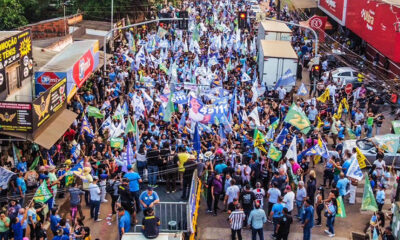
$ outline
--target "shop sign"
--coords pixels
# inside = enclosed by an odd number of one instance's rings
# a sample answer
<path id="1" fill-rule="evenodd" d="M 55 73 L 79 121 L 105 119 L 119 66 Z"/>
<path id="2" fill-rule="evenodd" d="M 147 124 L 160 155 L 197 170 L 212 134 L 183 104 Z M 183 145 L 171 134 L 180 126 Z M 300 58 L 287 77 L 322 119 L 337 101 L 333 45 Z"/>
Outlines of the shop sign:
<path id="1" fill-rule="evenodd" d="M 12 102 L 0 101 L 0 130 L 3 131 L 26 132 L 32 132 L 33 127 L 32 118 L 32 107 L 31 103 L 16 102 Z"/>

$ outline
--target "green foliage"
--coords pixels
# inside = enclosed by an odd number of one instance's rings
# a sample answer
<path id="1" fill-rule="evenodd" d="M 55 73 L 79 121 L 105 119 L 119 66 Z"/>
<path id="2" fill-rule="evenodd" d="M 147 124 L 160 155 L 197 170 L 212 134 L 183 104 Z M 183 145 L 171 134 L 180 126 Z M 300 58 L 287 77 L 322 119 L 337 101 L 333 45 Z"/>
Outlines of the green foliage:
<path id="1" fill-rule="evenodd" d="M 0 0 L 0 30 L 11 30 L 24 25 L 28 23 L 28 22 L 24 15 L 24 9 L 23 7 L 18 0 Z"/>

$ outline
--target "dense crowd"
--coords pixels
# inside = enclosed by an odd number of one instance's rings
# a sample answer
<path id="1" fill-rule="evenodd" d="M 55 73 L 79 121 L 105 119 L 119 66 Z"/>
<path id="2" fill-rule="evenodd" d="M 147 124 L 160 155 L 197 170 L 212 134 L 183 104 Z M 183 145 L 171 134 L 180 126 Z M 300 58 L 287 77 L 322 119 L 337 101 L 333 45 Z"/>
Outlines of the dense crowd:
<path id="1" fill-rule="evenodd" d="M 35 144 L 14 143 L 8 154 L 3 155 L 1 166 L 12 172 L 7 186 L 2 186 L 0 201 L 4 203 L 0 218 L 0 239 L 45 239 L 51 235 L 55 239 L 90 239 L 90 228 L 84 224 L 85 217 L 100 222 L 99 211 L 104 204 L 110 204 L 112 211 L 106 221 L 118 218 L 120 235 L 133 230 L 132 226 L 139 223 L 138 217 L 144 215 L 140 222 L 145 237 L 152 238 L 158 236 L 160 221 L 153 207 L 161 201 L 156 191 L 161 181 L 165 183 L 168 195 L 181 190 L 181 200 L 188 200 L 191 181 L 195 170 L 203 183 L 208 213 L 217 216 L 221 211 L 228 212 L 233 239 L 242 239 L 241 229 L 251 228 L 253 239 L 264 239 L 264 223 L 272 222 L 274 239 L 287 239 L 292 225 L 297 218 L 304 230 L 304 239 L 311 239 L 312 228 L 326 223 L 328 237 L 335 237 L 335 218 L 342 209 L 338 204 L 355 204 L 356 187 L 360 180 L 348 175 L 348 169 L 354 167 L 360 154 L 355 148 L 344 149 L 343 139 L 357 139 L 378 135 L 385 119 L 382 110 L 382 98 L 362 83 L 350 94 L 345 93 L 343 84 L 333 81 L 331 74 L 323 75 L 313 92 L 304 82 L 299 89 L 269 86 L 259 79 L 256 40 L 258 23 L 249 18 L 246 29 L 237 29 L 237 10 L 250 9 L 243 1 L 214 1 L 185 1 L 182 7 L 190 13 L 189 31 L 179 30 L 171 23 L 139 29 L 130 29 L 117 42 L 111 59 L 107 61 L 107 71 L 85 84 L 68 106 L 80 115 L 55 146 L 47 150 Z M 370 141 L 378 150 L 369 175 L 378 207 L 371 221 L 371 232 L 393 240 L 390 227 L 385 229 L 382 208 L 387 198 L 384 191 L 394 173 L 384 162 L 385 150 L 380 142 Z M 293 31 L 292 44 L 300 60 L 295 80 L 302 80 L 302 70 L 308 68 L 315 56 L 309 31 L 290 26 Z M 56 199 L 69 195 L 70 213 L 67 217 L 60 217 Z M 280 15 L 282 20 L 298 23 L 297 13 L 284 9 Z M 317 182 L 315 166 L 323 165 L 323 182 Z M 174 17 L 180 9 L 169 6 L 160 11 Z M 304 117 L 299 123 L 290 119 L 293 111 Z M 269 17 L 276 17 L 275 4 L 266 10 Z M 83 200 L 90 209 L 90 217 L 82 214 Z M 322 55 L 323 68 L 329 72 L 325 59 Z M 47 233 L 46 221 L 50 223 L 51 234 Z M 300 127 L 303 120 L 305 128 Z"/>

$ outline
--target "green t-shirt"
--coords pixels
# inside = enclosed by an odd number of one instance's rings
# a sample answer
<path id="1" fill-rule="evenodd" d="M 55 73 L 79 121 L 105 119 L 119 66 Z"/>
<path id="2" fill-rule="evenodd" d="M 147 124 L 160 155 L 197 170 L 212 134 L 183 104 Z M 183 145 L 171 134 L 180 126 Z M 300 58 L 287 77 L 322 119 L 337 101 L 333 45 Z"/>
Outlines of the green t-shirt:
<path id="1" fill-rule="evenodd" d="M 372 117 L 368 117 L 367 120 L 367 124 L 368 126 L 372 126 L 374 121 L 374 118 Z"/>
<path id="2" fill-rule="evenodd" d="M 55 174 L 53 173 L 48 173 L 48 176 L 51 183 L 52 183 L 58 180 Z M 57 184 L 56 184 L 51 187 L 53 190 L 57 190 Z"/>
<path id="3" fill-rule="evenodd" d="M 6 227 L 4 222 L 1 220 L 0 221 L 0 232 L 3 232 L 1 233 L 8 231 L 9 229 L 9 227 Z M 6 222 L 9 224 L 10 224 L 10 220 L 7 216 L 6 218 Z"/>

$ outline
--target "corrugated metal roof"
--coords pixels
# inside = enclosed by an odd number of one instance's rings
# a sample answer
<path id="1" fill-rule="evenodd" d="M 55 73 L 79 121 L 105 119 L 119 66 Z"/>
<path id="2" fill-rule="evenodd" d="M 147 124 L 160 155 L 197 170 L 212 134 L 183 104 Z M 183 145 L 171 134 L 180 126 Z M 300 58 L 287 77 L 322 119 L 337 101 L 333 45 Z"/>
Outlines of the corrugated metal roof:
<path id="1" fill-rule="evenodd" d="M 98 41 L 96 40 L 86 40 L 84 41 L 77 41 L 67 47 L 62 51 L 59 53 L 51 60 L 44 66 L 38 71 L 40 71 L 45 72 L 43 71 L 56 72 L 62 72 L 68 70 L 81 58 L 84 53 L 95 45 Z"/>
<path id="2" fill-rule="evenodd" d="M 284 23 L 267 20 L 263 21 L 261 21 L 261 24 L 265 31 L 268 32 L 275 32 L 288 33 L 292 33 L 291 29 Z"/>
<path id="3" fill-rule="evenodd" d="M 294 59 L 298 59 L 298 57 L 289 41 L 281 41 L 265 40 L 261 40 L 261 45 L 264 56 L 265 57 L 287 58 Z"/>

